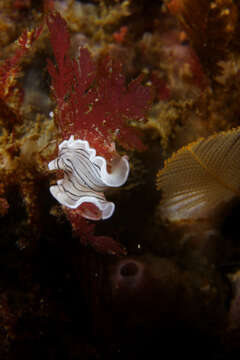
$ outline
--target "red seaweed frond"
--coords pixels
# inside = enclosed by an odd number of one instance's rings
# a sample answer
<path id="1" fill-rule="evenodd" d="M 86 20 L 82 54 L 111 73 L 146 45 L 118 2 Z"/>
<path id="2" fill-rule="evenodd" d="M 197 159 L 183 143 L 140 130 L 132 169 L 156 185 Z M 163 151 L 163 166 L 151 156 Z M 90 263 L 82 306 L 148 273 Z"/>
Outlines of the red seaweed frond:
<path id="1" fill-rule="evenodd" d="M 141 84 L 142 80 L 141 76 L 134 80 L 127 86 L 125 79 L 122 73 L 122 67 L 119 62 L 107 57 L 99 61 L 97 66 L 93 61 L 87 48 L 80 48 L 79 53 L 79 58 L 76 60 L 72 60 L 69 55 L 70 40 L 65 21 L 60 16 L 58 13 L 52 13 L 48 18 L 48 23 L 50 34 L 50 38 L 56 60 L 56 67 L 50 60 L 48 66 L 49 72 L 52 78 L 55 98 L 57 103 L 56 117 L 56 121 L 61 130 L 62 136 L 67 139 L 70 135 L 88 140 L 91 146 L 103 153 L 113 140 L 118 139 L 124 147 L 134 149 L 143 149 L 143 145 L 139 137 L 139 133 L 133 126 L 129 126 L 129 121 L 143 121 L 145 117 L 146 112 L 151 104 L 153 95 L 151 89 Z"/>
<path id="2" fill-rule="evenodd" d="M 81 243 L 86 246 L 91 245 L 97 252 L 105 254 L 116 255 L 123 255 L 127 253 L 124 248 L 114 240 L 110 237 L 106 236 L 98 236 L 94 234 L 95 224 L 90 222 L 81 216 L 81 209 L 75 209 L 63 208 L 72 226 L 73 232 L 77 236 L 81 239 Z"/>
<path id="3" fill-rule="evenodd" d="M 57 102 L 58 107 L 61 109 L 66 98 L 70 93 L 72 84 L 74 76 L 73 71 L 73 65 L 68 53 L 70 46 L 70 39 L 69 34 L 67 30 L 66 23 L 61 17 L 58 13 L 53 13 L 47 17 L 47 23 L 50 33 L 50 40 L 51 44 L 57 63 L 57 67 L 55 67 L 51 60 L 48 59 L 48 70 L 52 79 L 55 97 Z"/>
<path id="4" fill-rule="evenodd" d="M 22 96 L 20 89 L 16 85 L 18 75 L 20 71 L 20 67 L 19 66 L 21 61 L 23 57 L 31 47 L 32 43 L 38 38 L 42 30 L 43 26 L 39 26 L 38 28 L 31 30 L 24 30 L 17 42 L 18 47 L 15 53 L 11 58 L 6 60 L 0 67 L 0 96 L 1 100 L 8 104 L 10 98 L 14 98 L 11 105 L 11 108 L 17 112 L 21 104 Z"/>

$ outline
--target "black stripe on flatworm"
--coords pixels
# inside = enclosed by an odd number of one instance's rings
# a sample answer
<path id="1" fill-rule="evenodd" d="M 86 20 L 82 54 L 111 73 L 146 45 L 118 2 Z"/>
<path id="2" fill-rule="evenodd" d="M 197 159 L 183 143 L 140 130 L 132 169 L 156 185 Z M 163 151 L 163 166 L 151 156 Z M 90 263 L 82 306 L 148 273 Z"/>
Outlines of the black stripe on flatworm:
<path id="1" fill-rule="evenodd" d="M 98 178 L 100 177 L 100 173 L 99 171 L 100 167 L 94 163 L 89 159 L 89 155 L 88 157 L 84 155 L 77 150 L 73 152 L 75 153 L 73 154 L 71 151 L 70 153 L 68 152 L 62 155 L 66 158 L 69 159 L 70 159 L 75 155 L 77 154 L 80 155 L 76 157 L 76 161 L 78 161 L 82 164 L 83 168 L 86 168 L 89 173 L 94 173 L 96 178 Z"/>
<path id="2" fill-rule="evenodd" d="M 87 190 L 81 189 L 83 188 L 79 189 L 78 189 L 72 180 L 69 176 L 67 173 L 67 176 L 68 180 L 79 193 L 83 193 L 83 195 L 79 194 L 77 195 L 73 194 L 76 196 L 81 197 L 89 195 L 89 196 L 93 196 L 92 193 Z M 104 196 L 103 195 L 101 196 L 95 195 L 94 197 L 100 200 L 104 200 Z"/>
<path id="3" fill-rule="evenodd" d="M 93 178 L 94 176 L 94 174 L 92 174 L 94 168 L 94 164 L 92 167 L 90 160 L 89 163 L 85 165 L 86 164 L 82 164 L 82 161 L 79 159 L 77 159 L 80 163 L 81 168 L 84 169 L 91 169 L 87 171 L 89 175 L 89 176 L 85 175 L 88 181 L 90 181 L 94 186 L 99 187 L 100 190 L 105 189 L 104 183 L 102 182 L 100 183 L 97 178 L 98 176 L 99 178 L 99 174 L 95 171 L 96 176 L 96 182 L 94 182 L 90 179 Z M 82 175 L 77 171 L 75 166 L 74 166 L 72 161 L 68 158 L 63 157 L 63 160 L 64 164 L 69 171 L 72 172 L 73 172 L 74 169 L 77 174 L 82 180 L 82 181 L 85 185 L 90 187 L 90 185 L 86 183 L 86 182 L 83 177 L 84 175 L 84 171 L 82 171 Z M 66 161 L 70 162 L 72 166 L 72 169 L 66 162 Z M 88 177 L 90 176 L 90 178 Z"/>
<path id="4" fill-rule="evenodd" d="M 86 175 L 88 174 L 82 173 L 84 174 L 80 174 L 78 170 L 70 159 L 65 159 L 67 160 L 71 163 L 72 167 L 73 168 L 75 172 L 78 176 L 83 182 L 84 184 L 92 190 L 94 191 L 98 190 L 96 188 L 97 186 L 93 180 Z M 87 179 L 88 183 L 84 180 L 83 175 Z M 91 177 L 92 174 L 88 172 Z"/>

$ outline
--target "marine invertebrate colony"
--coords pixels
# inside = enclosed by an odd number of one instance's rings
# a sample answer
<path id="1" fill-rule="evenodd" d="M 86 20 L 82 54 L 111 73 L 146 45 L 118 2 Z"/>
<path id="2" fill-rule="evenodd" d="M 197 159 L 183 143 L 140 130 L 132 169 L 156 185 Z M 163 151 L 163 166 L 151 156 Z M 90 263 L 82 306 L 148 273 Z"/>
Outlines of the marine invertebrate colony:
<path id="1" fill-rule="evenodd" d="M 161 213 L 164 218 L 170 221 L 174 221 L 198 219 L 206 218 L 214 214 L 219 205 L 224 205 L 234 198 L 239 196 L 240 165 L 239 161 L 240 145 L 239 139 L 240 133 L 240 127 L 226 132 L 221 132 L 206 139 L 202 138 L 191 144 L 182 148 L 168 160 L 165 163 L 165 167 L 157 174 L 157 189 L 162 190 L 163 196 L 161 204 Z"/>

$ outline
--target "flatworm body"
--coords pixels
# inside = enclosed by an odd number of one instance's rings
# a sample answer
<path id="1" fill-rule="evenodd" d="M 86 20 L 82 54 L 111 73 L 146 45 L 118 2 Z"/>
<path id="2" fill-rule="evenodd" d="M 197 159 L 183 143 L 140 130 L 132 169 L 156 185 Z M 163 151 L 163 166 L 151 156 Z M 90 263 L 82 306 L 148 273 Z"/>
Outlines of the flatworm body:
<path id="1" fill-rule="evenodd" d="M 114 203 L 107 201 L 104 195 L 104 191 L 110 187 L 119 187 L 125 183 L 129 174 L 129 163 L 126 156 L 116 158 L 112 164 L 111 172 L 109 173 L 107 169 L 107 162 L 102 156 L 96 156 L 96 150 L 90 147 L 88 141 L 84 140 L 74 140 L 74 136 L 70 136 L 69 140 L 64 140 L 59 146 L 59 156 L 48 164 L 50 170 L 64 170 L 64 178 L 57 181 L 57 185 L 51 186 L 50 189 L 51 194 L 63 205 L 73 209 L 75 209 L 84 203 L 90 203 L 97 207 L 101 213 L 101 219 L 106 219 L 112 216 L 115 208 Z M 95 220 L 100 219 L 85 213 L 83 216 L 89 219 Z"/>

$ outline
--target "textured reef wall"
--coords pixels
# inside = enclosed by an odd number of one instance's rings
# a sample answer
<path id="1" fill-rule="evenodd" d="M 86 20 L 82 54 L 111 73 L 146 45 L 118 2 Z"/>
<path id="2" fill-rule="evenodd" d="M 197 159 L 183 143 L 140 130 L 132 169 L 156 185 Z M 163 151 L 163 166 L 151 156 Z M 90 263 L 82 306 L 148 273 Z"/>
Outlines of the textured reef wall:
<path id="1" fill-rule="evenodd" d="M 239 52 L 240 6 L 238 0 L 166 0 L 162 1 L 128 0 L 77 1 L 71 0 L 0 0 L 0 292 L 0 359 L 57 359 L 61 356 L 67 359 L 142 359 L 175 358 L 175 350 L 186 359 L 235 359 L 240 349 L 240 285 L 239 278 L 240 256 L 239 230 L 240 160 L 240 56 Z"/>

